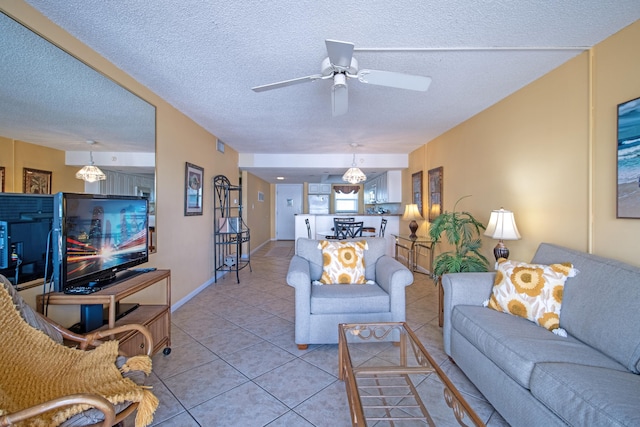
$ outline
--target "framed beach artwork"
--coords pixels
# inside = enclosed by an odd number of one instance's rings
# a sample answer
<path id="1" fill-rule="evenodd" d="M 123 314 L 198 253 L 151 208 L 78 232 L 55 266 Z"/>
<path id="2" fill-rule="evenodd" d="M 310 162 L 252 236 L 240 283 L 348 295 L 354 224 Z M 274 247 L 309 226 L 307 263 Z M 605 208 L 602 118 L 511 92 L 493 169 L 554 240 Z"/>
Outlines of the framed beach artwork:
<path id="1" fill-rule="evenodd" d="M 203 215 L 203 181 L 204 169 L 193 164 L 187 162 L 185 170 L 185 198 L 184 215 L 188 216 Z"/>
<path id="2" fill-rule="evenodd" d="M 617 105 L 617 218 L 640 218 L 640 97 Z"/>

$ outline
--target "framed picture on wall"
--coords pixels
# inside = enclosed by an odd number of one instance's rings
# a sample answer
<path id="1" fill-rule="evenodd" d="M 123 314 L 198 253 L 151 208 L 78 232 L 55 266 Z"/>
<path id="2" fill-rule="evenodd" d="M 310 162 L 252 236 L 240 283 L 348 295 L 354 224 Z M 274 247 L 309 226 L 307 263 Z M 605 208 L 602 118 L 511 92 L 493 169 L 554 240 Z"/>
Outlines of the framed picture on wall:
<path id="1" fill-rule="evenodd" d="M 204 169 L 193 164 L 187 162 L 185 170 L 185 200 L 184 215 L 188 216 L 203 215 L 203 181 Z"/>
<path id="2" fill-rule="evenodd" d="M 27 168 L 23 168 L 23 193 L 28 194 L 51 194 L 52 172 L 48 171 Z"/>
<path id="3" fill-rule="evenodd" d="M 5 190 L 5 169 L 4 167 L 0 167 L 0 192 L 4 192 Z"/>
<path id="4" fill-rule="evenodd" d="M 417 205 L 419 213 L 424 217 L 423 207 L 422 186 L 423 180 L 422 175 L 422 171 L 412 174 L 412 203 Z"/>
<path id="5" fill-rule="evenodd" d="M 443 197 L 442 193 L 443 187 L 443 167 L 438 167 L 428 171 L 428 220 L 431 222 L 442 213 Z"/>
<path id="6" fill-rule="evenodd" d="M 640 97 L 617 105 L 617 218 L 640 218 L 640 173 Z"/>

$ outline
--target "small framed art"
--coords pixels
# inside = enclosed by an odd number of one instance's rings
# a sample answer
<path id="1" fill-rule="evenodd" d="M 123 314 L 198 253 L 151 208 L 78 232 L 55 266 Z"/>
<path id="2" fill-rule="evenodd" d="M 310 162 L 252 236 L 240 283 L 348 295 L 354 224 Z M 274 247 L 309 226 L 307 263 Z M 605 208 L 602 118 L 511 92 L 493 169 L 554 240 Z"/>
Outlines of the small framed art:
<path id="1" fill-rule="evenodd" d="M 188 216 L 203 215 L 203 181 L 204 169 L 193 164 L 187 162 L 185 169 L 185 198 L 184 215 Z"/>
<path id="2" fill-rule="evenodd" d="M 48 171 L 27 168 L 23 168 L 23 193 L 28 194 L 51 194 L 52 172 Z"/>
<path id="3" fill-rule="evenodd" d="M 424 217 L 423 206 L 422 188 L 423 180 L 423 176 L 422 171 L 412 174 L 412 203 L 417 205 L 419 213 Z"/>
<path id="4" fill-rule="evenodd" d="M 443 167 L 438 167 L 428 171 L 428 218 L 430 222 L 434 220 L 442 213 L 442 209 L 443 199 L 442 195 L 443 183 Z"/>

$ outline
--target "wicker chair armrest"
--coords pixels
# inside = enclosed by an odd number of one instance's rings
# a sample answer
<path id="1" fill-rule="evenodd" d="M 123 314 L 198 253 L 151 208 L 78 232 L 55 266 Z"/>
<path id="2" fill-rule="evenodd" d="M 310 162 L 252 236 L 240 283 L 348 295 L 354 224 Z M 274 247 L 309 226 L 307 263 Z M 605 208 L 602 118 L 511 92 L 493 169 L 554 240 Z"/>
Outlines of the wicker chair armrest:
<path id="1" fill-rule="evenodd" d="M 146 355 L 151 356 L 153 349 L 153 340 L 152 335 L 148 328 L 140 324 L 126 324 L 110 329 L 102 329 L 94 331 L 84 335 L 75 333 L 67 329 L 50 319 L 42 316 L 52 327 L 59 331 L 63 338 L 70 341 L 79 343 L 79 348 L 85 350 L 89 347 L 95 347 L 101 344 L 103 338 L 107 338 L 115 335 L 119 333 L 135 330 L 144 336 L 146 343 Z M 130 356 L 134 355 L 126 355 Z"/>
<path id="2" fill-rule="evenodd" d="M 10 426 L 54 409 L 62 408 L 66 406 L 81 404 L 90 405 L 103 413 L 105 417 L 104 421 L 98 425 L 106 427 L 114 425 L 116 417 L 113 405 L 108 400 L 101 396 L 95 394 L 82 393 L 62 397 L 45 402 L 13 413 L 0 416 L 0 427 Z"/>

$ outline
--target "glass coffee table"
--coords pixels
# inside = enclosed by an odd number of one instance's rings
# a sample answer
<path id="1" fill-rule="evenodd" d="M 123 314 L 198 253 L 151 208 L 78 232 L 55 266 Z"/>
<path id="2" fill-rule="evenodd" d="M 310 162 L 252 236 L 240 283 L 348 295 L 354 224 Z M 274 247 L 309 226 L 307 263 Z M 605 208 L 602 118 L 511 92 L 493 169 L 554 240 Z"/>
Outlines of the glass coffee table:
<path id="1" fill-rule="evenodd" d="M 452 424 L 484 426 L 484 424 L 471 408 L 404 321 L 384 323 L 339 324 L 339 378 L 345 382 L 353 426 L 382 425 L 423 425 Z"/>

